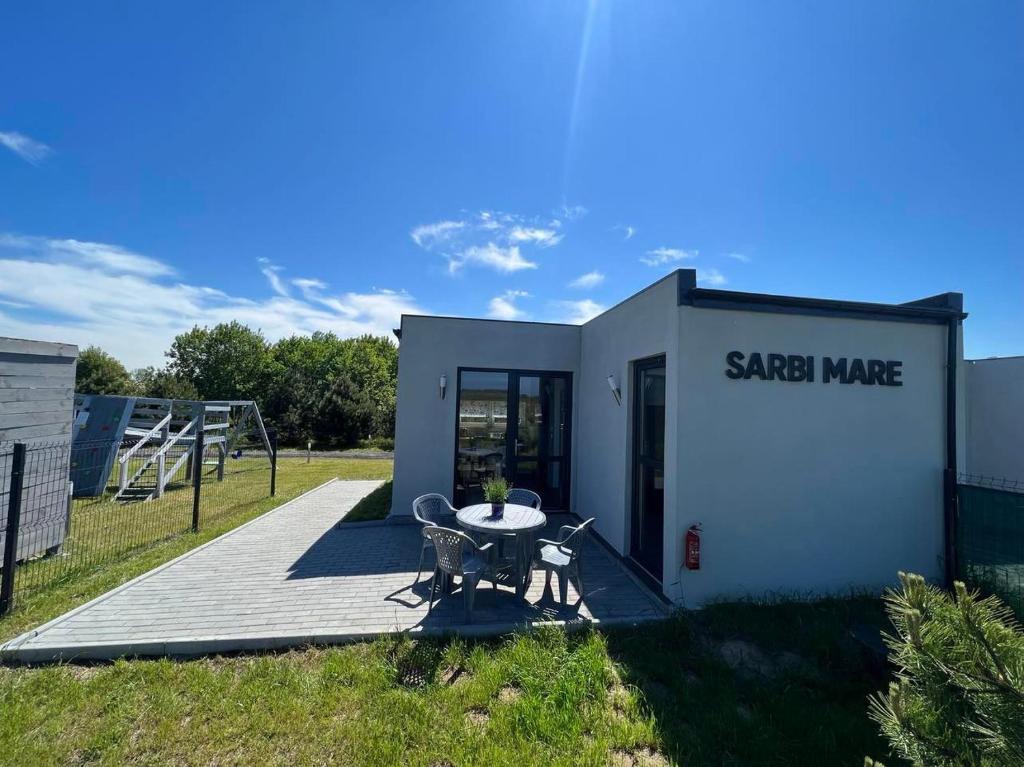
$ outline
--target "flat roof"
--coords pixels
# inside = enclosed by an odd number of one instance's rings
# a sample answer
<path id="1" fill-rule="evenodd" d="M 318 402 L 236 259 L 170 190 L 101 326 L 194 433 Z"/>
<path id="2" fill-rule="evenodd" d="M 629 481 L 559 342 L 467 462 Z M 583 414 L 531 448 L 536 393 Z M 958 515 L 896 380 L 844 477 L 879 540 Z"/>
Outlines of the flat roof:
<path id="1" fill-rule="evenodd" d="M 893 304 L 818 298 L 723 290 L 697 287 L 696 269 L 677 269 L 609 308 L 597 316 L 602 316 L 629 302 L 667 279 L 675 278 L 678 282 L 678 304 L 702 308 L 862 319 L 943 324 L 952 319 L 960 321 L 968 316 L 963 310 L 963 298 L 961 293 L 949 292 L 901 304 Z M 410 317 L 560 326 L 565 327 L 581 327 L 573 324 L 485 318 L 451 317 L 440 315 L 403 315 L 400 320 Z M 393 330 L 397 338 L 401 339 L 401 328 Z"/>

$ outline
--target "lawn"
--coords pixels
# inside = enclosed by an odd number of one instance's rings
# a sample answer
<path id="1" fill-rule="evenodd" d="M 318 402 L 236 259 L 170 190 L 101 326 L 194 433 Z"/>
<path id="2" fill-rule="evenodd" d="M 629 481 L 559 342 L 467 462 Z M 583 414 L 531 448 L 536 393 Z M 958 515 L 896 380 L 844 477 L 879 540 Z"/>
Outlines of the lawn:
<path id="1" fill-rule="evenodd" d="M 516 765 L 706 765 L 861 764 L 864 754 L 885 758 L 887 750 L 866 714 L 866 695 L 886 683 L 847 633 L 851 624 L 883 621 L 879 603 L 869 598 L 768 606 L 733 603 L 639 628 L 570 634 L 554 629 L 488 641 L 412 641 L 404 635 L 351 646 L 184 661 L 120 661 L 110 665 L 0 668 L 0 750 L 8 764 L 125 763 L 175 764 Z"/>
<path id="2" fill-rule="evenodd" d="M 866 695 L 885 686 L 884 672 L 849 635 L 854 625 L 884 625 L 878 600 L 853 598 L 815 603 L 723 604 L 638 628 L 570 633 L 554 629 L 490 640 L 412 640 L 403 635 L 350 646 L 187 660 L 137 660 L 106 664 L 0 668 L 0 762 L 7 764 L 232 764 L 461 765 L 478 764 L 707 765 L 860 764 L 867 754 L 897 765 L 866 715 Z M 225 504 L 199 534 L 184 533 L 38 593 L 0 623 L 0 637 L 9 638 L 179 554 L 332 477 L 386 479 L 392 474 L 390 461 L 323 459 L 311 462 L 282 460 L 277 498 Z M 364 518 L 378 517 L 391 490 L 388 484 L 365 501 Z"/>
<path id="3" fill-rule="evenodd" d="M 389 480 L 358 502 L 345 516 L 342 521 L 346 523 L 382 520 L 389 515 L 392 499 L 392 482 Z"/>

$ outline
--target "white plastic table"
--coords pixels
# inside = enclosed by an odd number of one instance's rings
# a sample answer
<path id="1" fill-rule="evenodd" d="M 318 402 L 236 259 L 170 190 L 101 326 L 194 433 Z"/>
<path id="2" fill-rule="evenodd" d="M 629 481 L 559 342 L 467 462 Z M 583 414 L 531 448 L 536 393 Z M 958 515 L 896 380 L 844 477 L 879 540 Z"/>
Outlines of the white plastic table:
<path id="1" fill-rule="evenodd" d="M 520 597 L 524 596 L 530 580 L 535 532 L 546 525 L 546 515 L 539 510 L 528 506 L 513 504 L 505 504 L 503 517 L 497 518 L 492 516 L 491 503 L 468 506 L 458 511 L 456 517 L 458 524 L 466 529 L 486 537 L 500 538 L 501 536 L 511 534 L 515 536 L 515 546 L 516 594 Z"/>

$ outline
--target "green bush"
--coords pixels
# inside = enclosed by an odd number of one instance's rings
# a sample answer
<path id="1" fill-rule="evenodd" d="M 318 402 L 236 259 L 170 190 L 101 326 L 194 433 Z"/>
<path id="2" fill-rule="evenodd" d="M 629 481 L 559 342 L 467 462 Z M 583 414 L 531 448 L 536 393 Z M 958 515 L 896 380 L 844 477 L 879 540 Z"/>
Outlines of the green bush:
<path id="1" fill-rule="evenodd" d="M 870 716 L 877 721 L 897 754 L 919 765 L 1024 765 L 1024 636 L 1010 609 L 994 597 L 982 598 L 957 581 L 953 595 L 926 583 L 922 576 L 900 573 L 901 588 L 886 593 L 886 608 L 896 633 L 885 636 L 897 674 L 887 693 L 879 693 L 870 699 Z"/>

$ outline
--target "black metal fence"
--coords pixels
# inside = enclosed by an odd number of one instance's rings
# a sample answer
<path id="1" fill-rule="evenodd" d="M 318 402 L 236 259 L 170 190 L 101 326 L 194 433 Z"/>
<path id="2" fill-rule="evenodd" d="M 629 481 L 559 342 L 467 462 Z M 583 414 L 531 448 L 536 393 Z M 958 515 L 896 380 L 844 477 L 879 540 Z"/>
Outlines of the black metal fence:
<path id="1" fill-rule="evenodd" d="M 957 546 L 958 578 L 970 586 L 988 594 L 996 594 L 1015 611 L 1018 616 L 1024 618 L 1024 482 L 973 475 L 959 475 L 957 487 L 958 512 L 957 517 Z"/>
<path id="2" fill-rule="evenodd" d="M 42 589 L 76 578 L 93 569 L 183 533 L 197 532 L 211 522 L 251 508 L 253 503 L 276 493 L 276 437 L 270 432 L 270 448 L 257 433 L 233 438 L 230 446 L 183 440 L 173 444 L 98 441 L 82 443 L 0 443 L 0 548 L 4 555 L 0 572 L 0 616 L 10 611 L 18 600 Z"/>

